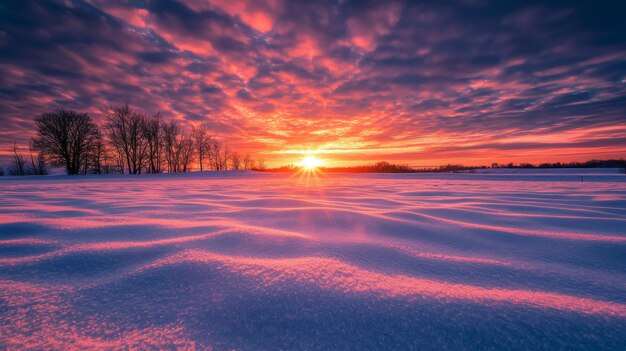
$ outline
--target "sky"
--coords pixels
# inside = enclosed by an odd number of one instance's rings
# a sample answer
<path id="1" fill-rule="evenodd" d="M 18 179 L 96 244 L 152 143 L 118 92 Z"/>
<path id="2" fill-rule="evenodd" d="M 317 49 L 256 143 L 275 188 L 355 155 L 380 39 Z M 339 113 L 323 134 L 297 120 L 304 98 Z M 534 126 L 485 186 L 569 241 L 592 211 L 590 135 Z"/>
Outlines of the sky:
<path id="1" fill-rule="evenodd" d="M 127 103 L 149 114 L 160 112 L 188 127 L 196 123 L 206 123 L 216 137 L 242 153 L 248 153 L 272 166 L 298 162 L 306 153 L 315 153 L 329 165 L 351 165 L 383 160 L 421 166 L 455 163 L 474 164 L 565 161 L 626 157 L 626 1 L 489 1 L 483 0 L 403 2 L 383 1 L 325 1 L 237 0 L 181 1 L 170 0 L 82 1 L 11 0 L 0 2 L 0 135 L 1 153 L 6 157 L 10 142 L 26 145 L 35 132 L 33 120 L 38 114 L 60 108 L 87 112 L 100 124 L 102 107 Z"/>

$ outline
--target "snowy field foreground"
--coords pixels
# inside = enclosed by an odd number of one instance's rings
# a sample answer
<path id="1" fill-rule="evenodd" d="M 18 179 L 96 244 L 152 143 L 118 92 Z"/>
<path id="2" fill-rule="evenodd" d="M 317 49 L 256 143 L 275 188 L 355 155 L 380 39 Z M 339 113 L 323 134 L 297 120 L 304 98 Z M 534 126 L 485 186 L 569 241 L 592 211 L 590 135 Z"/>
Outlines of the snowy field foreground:
<path id="1" fill-rule="evenodd" d="M 448 349 L 539 350 L 543 349 L 626 350 L 626 177 L 615 170 L 583 170 L 559 172 L 534 170 L 529 173 L 362 175 L 333 174 L 316 177 L 241 172 L 144 176 L 29 177 L 0 179 L 0 349 L 72 350 L 99 349 L 156 349 L 273 350 L 284 349 L 361 350 Z"/>

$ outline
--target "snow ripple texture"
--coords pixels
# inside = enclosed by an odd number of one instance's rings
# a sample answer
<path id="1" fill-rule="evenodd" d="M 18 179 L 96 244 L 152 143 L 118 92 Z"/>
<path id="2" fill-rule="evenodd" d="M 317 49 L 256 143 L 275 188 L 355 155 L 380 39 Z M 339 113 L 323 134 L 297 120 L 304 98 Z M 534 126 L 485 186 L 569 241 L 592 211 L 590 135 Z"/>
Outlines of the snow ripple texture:
<path id="1" fill-rule="evenodd" d="M 304 349 L 339 350 L 543 349 L 626 350 L 626 177 L 615 173 L 586 174 L 587 181 L 581 183 L 577 173 L 536 172 L 532 174 L 378 175 L 297 175 L 238 172 L 215 174 L 17 178 L 4 177 L 0 182 L 0 349 L 66 350 L 171 349 L 255 350 Z"/>

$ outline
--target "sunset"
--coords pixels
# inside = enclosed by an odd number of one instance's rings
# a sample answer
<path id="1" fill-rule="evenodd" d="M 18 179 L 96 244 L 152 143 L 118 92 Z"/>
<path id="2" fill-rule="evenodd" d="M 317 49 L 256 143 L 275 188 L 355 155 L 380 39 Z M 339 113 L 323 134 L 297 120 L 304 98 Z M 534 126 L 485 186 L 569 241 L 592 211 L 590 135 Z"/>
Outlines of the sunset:
<path id="1" fill-rule="evenodd" d="M 323 165 L 324 164 L 320 159 L 315 156 L 311 155 L 309 155 L 304 158 L 299 164 L 301 167 L 309 169 L 314 169 L 319 167 Z"/>
<path id="2" fill-rule="evenodd" d="M 311 149 L 324 156 L 329 165 L 342 166 L 384 160 L 416 166 L 435 166 L 448 163 L 475 164 L 572 161 L 624 158 L 626 81 L 623 13 L 625 9 L 621 2 L 510 2 L 462 1 L 438 4 L 423 2 L 353 2 L 233 1 L 16 1 L 1 5 L 0 41 L 2 82 L 0 136 L 4 142 L 26 145 L 33 134 L 32 118 L 59 107 L 89 113 L 99 124 L 102 107 L 127 103 L 149 114 L 160 112 L 187 127 L 205 121 L 213 134 L 227 140 L 233 148 L 266 160 L 269 167 L 298 162 Z"/>
<path id="3" fill-rule="evenodd" d="M 626 1 L 561 1 L 455 0 L 429 1 L 153 0 L 0 0 L 0 350 L 626 350 Z"/>

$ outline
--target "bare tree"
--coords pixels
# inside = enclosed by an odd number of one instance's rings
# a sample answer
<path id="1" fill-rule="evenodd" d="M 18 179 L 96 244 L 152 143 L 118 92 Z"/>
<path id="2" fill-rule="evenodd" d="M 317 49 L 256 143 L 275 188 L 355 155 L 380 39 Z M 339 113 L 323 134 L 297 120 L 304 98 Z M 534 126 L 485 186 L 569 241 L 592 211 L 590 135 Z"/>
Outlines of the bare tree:
<path id="1" fill-rule="evenodd" d="M 220 158 L 222 162 L 221 170 L 228 170 L 228 161 L 230 158 L 230 150 L 228 146 L 228 144 L 225 144 L 222 150 L 222 154 Z"/>
<path id="2" fill-rule="evenodd" d="M 26 175 L 26 162 L 23 155 L 20 152 L 19 146 L 15 143 L 13 143 L 12 148 L 13 155 L 12 174 L 17 175 Z"/>
<path id="3" fill-rule="evenodd" d="M 244 170 L 249 170 L 254 167 L 253 166 L 254 162 L 251 157 L 250 154 L 246 154 L 243 159 L 243 164 Z"/>
<path id="4" fill-rule="evenodd" d="M 29 152 L 31 163 L 31 168 L 34 175 L 43 175 L 47 174 L 47 170 L 46 166 L 45 159 L 43 152 L 39 151 L 36 158 L 33 154 L 33 148 L 32 141 L 29 147 Z"/>
<path id="5" fill-rule="evenodd" d="M 147 146 L 146 154 L 148 170 L 149 173 L 161 173 L 161 170 L 163 162 L 163 149 L 164 145 L 163 138 L 164 133 L 162 127 L 161 116 L 159 112 L 157 114 L 144 120 L 142 131 L 143 136 L 146 140 Z"/>
<path id="6" fill-rule="evenodd" d="M 38 175 L 33 154 L 33 152 L 32 141 L 29 145 L 29 154 L 31 162 L 31 168 L 33 172 L 33 174 Z"/>
<path id="7" fill-rule="evenodd" d="M 92 150 L 99 135 L 98 129 L 89 116 L 85 113 L 80 113 L 72 111 L 59 110 L 49 113 L 44 113 L 36 118 L 35 122 L 38 128 L 37 135 L 32 142 L 34 148 L 45 155 L 53 165 L 64 166 L 66 170 L 67 174 L 73 175 L 78 174 L 83 169 L 86 157 Z"/>
<path id="8" fill-rule="evenodd" d="M 234 170 L 240 170 L 242 166 L 242 164 L 243 158 L 241 154 L 237 152 L 233 152 L 230 154 L 230 158 L 233 171 Z"/>
<path id="9" fill-rule="evenodd" d="M 257 161 L 256 169 L 262 171 L 266 169 L 265 160 L 263 159 L 261 159 Z"/>
<path id="10" fill-rule="evenodd" d="M 214 169 L 217 171 L 228 170 L 228 161 L 230 157 L 230 150 L 227 144 L 223 145 L 217 140 L 213 140 L 211 144 L 211 158 L 213 162 Z"/>
<path id="11" fill-rule="evenodd" d="M 118 156 L 117 152 L 113 152 L 107 144 L 103 142 L 101 150 L 100 168 L 101 174 L 108 174 L 123 173 L 124 163 L 122 159 L 116 157 Z"/>
<path id="12" fill-rule="evenodd" d="M 220 171 L 222 164 L 221 158 L 222 150 L 222 146 L 220 142 L 216 139 L 212 139 L 209 144 L 209 153 L 208 155 L 211 168 L 216 171 Z"/>
<path id="13" fill-rule="evenodd" d="M 145 139 L 143 133 L 145 122 L 145 116 L 135 111 L 126 104 L 120 107 L 113 107 L 103 112 L 106 122 L 106 127 L 107 135 L 116 152 L 120 153 L 126 164 L 129 173 L 134 174 L 140 174 L 145 162 L 148 144 Z"/>
<path id="14" fill-rule="evenodd" d="M 163 137 L 163 144 L 165 156 L 167 162 L 168 172 L 172 173 L 178 171 L 178 164 L 176 154 L 176 146 L 178 137 L 180 133 L 180 130 L 177 123 L 175 121 L 171 121 L 168 123 L 163 123 L 162 129 Z"/>
<path id="15" fill-rule="evenodd" d="M 110 156 L 113 160 L 114 162 L 115 172 L 113 173 L 117 173 L 124 174 L 125 172 L 125 160 L 123 152 L 120 151 L 116 145 L 112 145 L 113 147 L 110 151 Z"/>
<path id="16" fill-rule="evenodd" d="M 177 144 L 176 152 L 178 156 L 178 171 L 187 172 L 191 163 L 192 163 L 194 154 L 194 142 L 191 136 L 185 135 L 181 136 Z"/>
<path id="17" fill-rule="evenodd" d="M 95 174 L 102 174 L 104 166 L 107 149 L 102 136 L 100 132 L 98 132 L 98 136 L 93 149 L 89 155 L 89 162 L 87 162 L 91 168 L 90 171 Z M 87 169 L 85 173 L 90 172 Z"/>
<path id="18" fill-rule="evenodd" d="M 203 166 L 205 158 L 209 157 L 211 143 L 212 139 L 209 135 L 209 131 L 205 124 L 200 124 L 192 127 L 192 136 L 194 144 L 198 158 L 199 167 L 200 171 L 204 170 Z"/>

